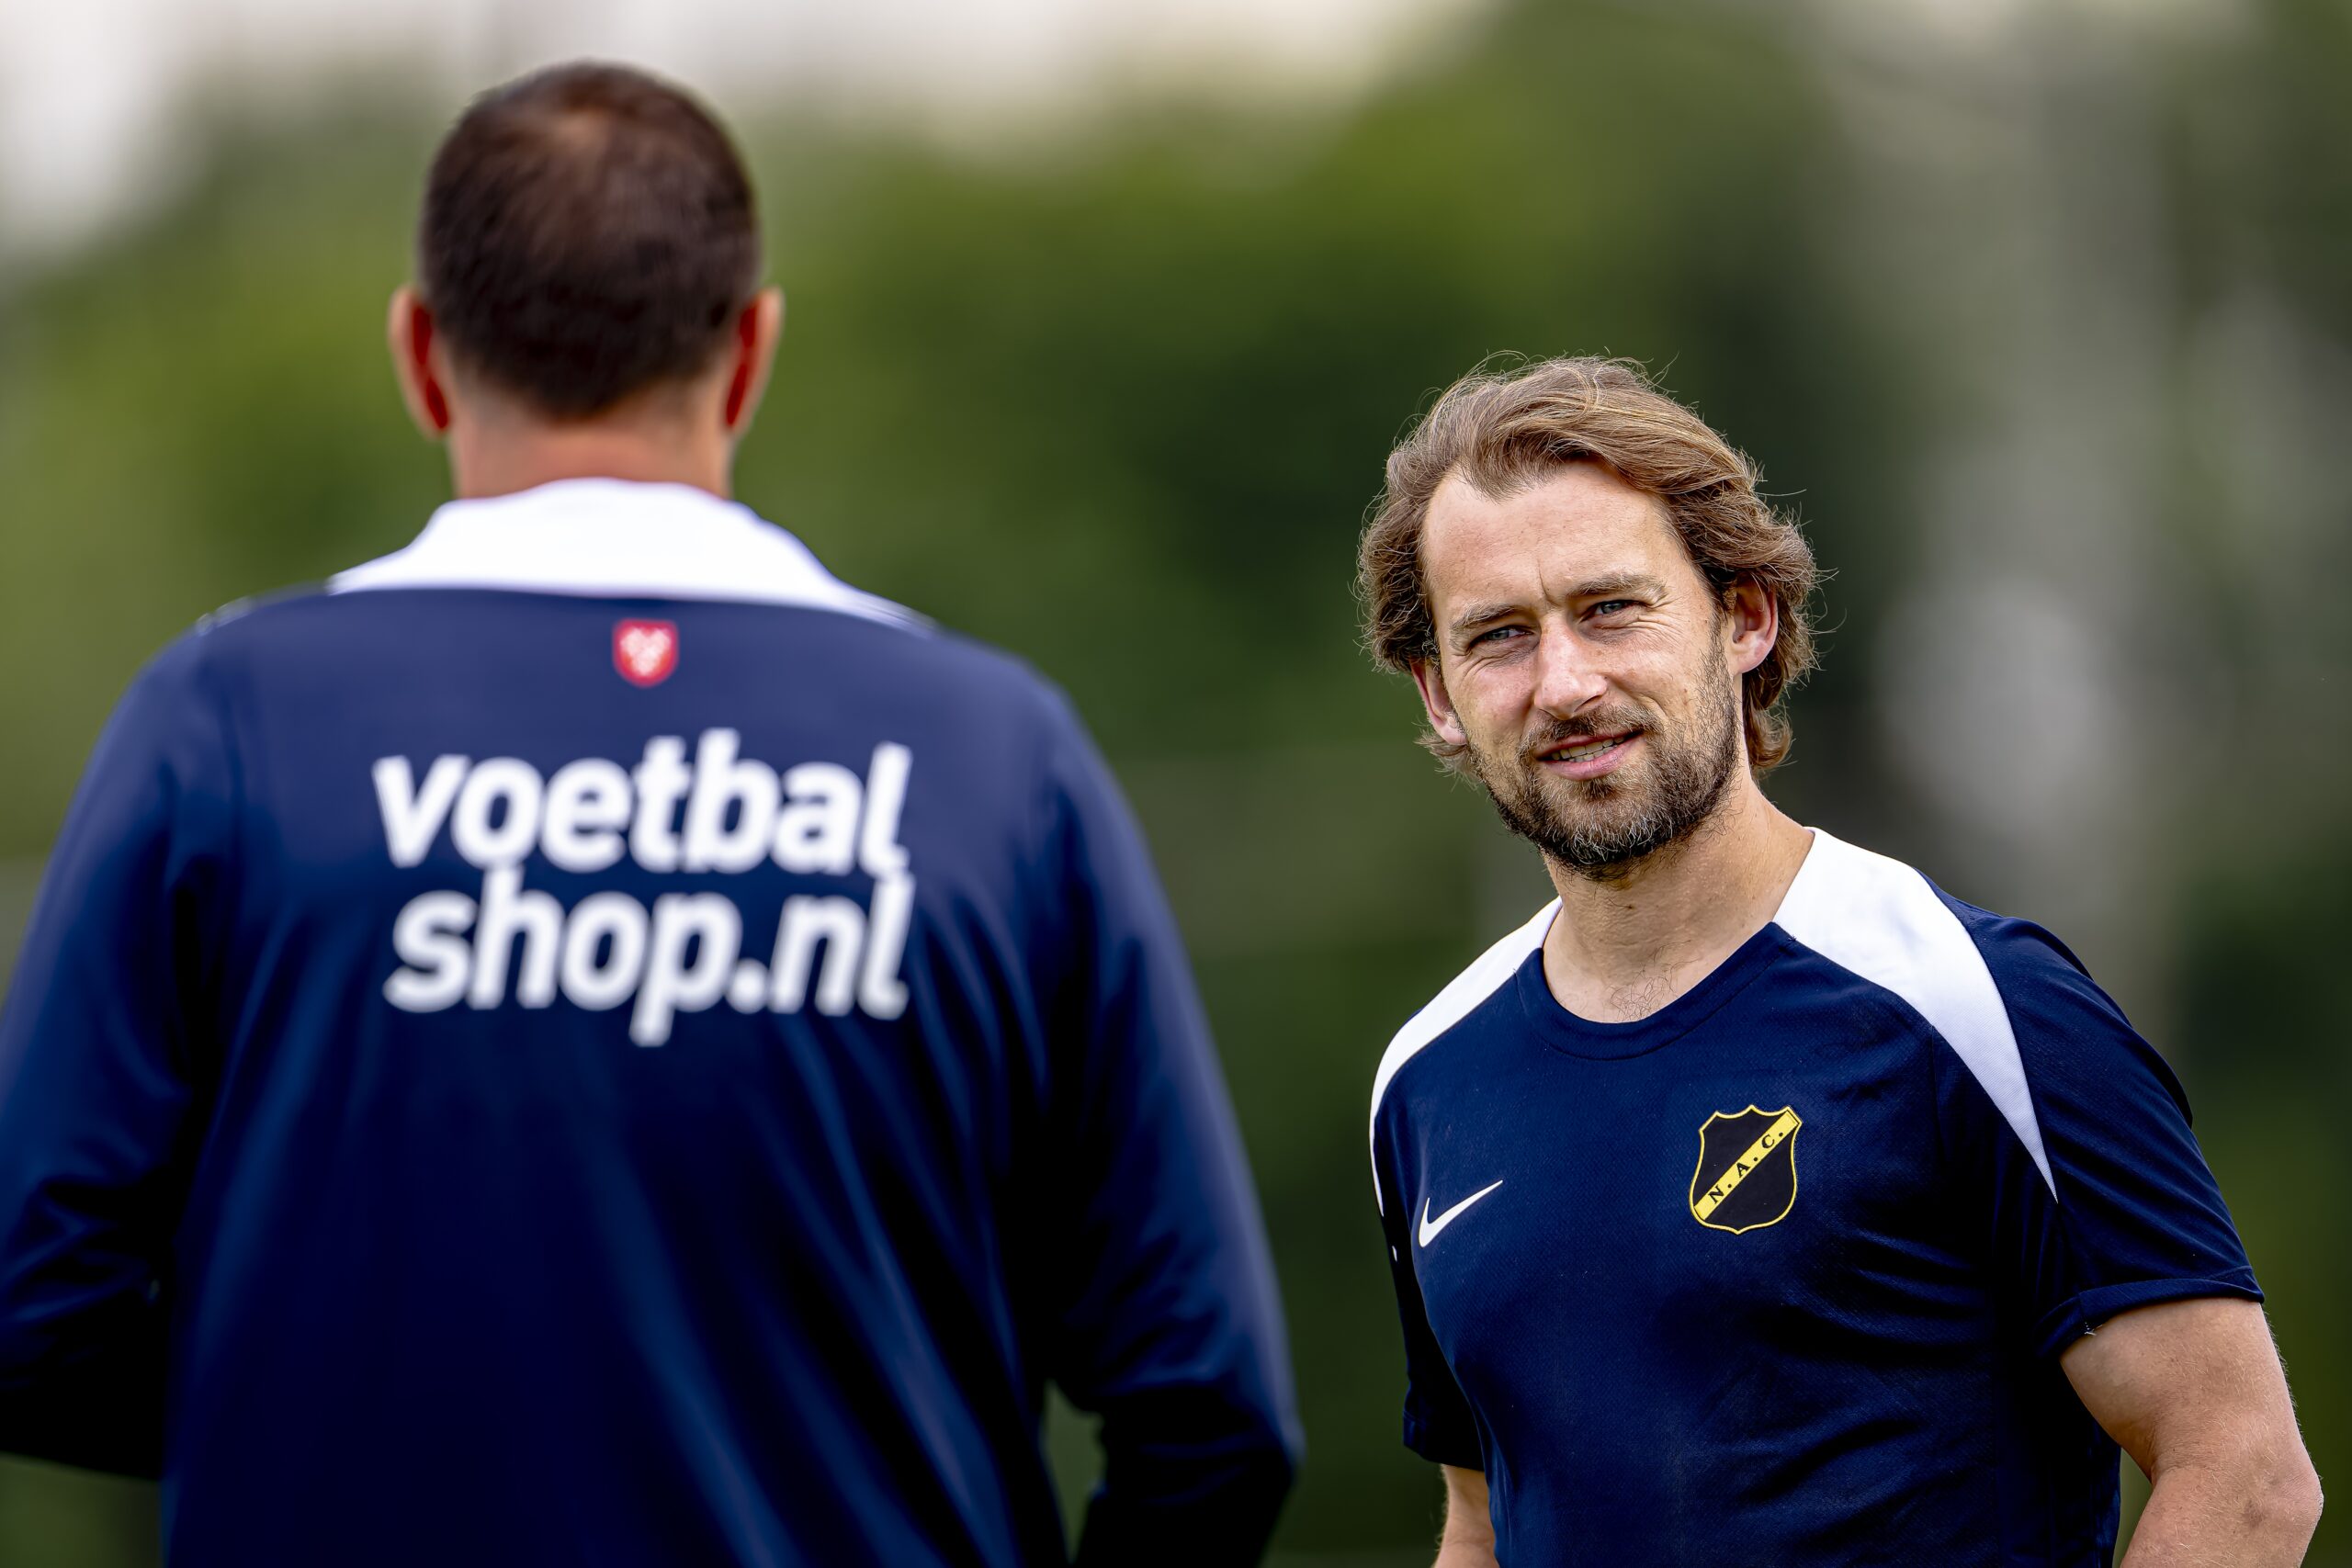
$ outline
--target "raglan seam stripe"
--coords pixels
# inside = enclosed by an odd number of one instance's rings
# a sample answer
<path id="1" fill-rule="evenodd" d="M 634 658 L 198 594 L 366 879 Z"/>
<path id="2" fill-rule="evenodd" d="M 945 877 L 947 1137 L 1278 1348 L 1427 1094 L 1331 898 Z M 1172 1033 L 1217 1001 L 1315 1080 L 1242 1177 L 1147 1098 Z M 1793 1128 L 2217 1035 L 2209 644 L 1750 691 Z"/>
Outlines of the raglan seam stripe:
<path id="1" fill-rule="evenodd" d="M 2024 1147 L 2054 1200 L 2058 1192 L 2007 999 L 1973 935 L 1923 874 L 1903 863 L 1848 845 L 1816 829 L 1815 842 L 1773 919 L 1784 932 L 1826 961 L 1902 1001 L 1960 1058 Z M 1942 987 L 1928 982 L 1962 953 L 1975 973 Z M 1954 1034 L 1954 1026 L 1972 1032 L 1965 1042 Z M 1905 980 L 1917 985 L 1917 996 L 1904 988 Z"/>
<path id="2" fill-rule="evenodd" d="M 1531 919 L 1492 944 L 1442 988 L 1397 1032 L 1385 1050 L 1376 1071 L 1368 1122 L 1368 1141 L 1374 1181 L 1375 1202 L 1384 1214 L 1378 1156 L 1378 1116 L 1389 1087 L 1407 1063 L 1458 1028 L 1503 989 L 1527 956 L 1540 947 L 1560 906 L 1556 898 L 1544 905 Z M 1473 992 L 1474 981 L 1486 981 Z"/>

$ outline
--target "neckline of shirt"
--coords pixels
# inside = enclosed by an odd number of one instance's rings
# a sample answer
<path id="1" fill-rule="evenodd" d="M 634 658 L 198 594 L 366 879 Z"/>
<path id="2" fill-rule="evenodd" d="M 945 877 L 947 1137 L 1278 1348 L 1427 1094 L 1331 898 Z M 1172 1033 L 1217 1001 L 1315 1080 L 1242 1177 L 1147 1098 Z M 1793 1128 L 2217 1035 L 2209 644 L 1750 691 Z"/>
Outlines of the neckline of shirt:
<path id="1" fill-rule="evenodd" d="M 501 496 L 453 501 L 437 508 L 410 546 L 330 579 L 330 592 L 430 588 L 487 589 L 594 597 L 731 601 L 790 604 L 826 609 L 914 626 L 929 624 L 911 611 L 840 581 L 797 536 L 737 502 L 684 484 L 588 478 L 559 480 Z"/>
<path id="2" fill-rule="evenodd" d="M 1774 960 L 1798 945 L 1774 924 L 1768 921 L 1703 978 L 1655 1012 L 1627 1022 L 1589 1020 L 1569 1010 L 1553 996 L 1544 971 L 1543 950 L 1540 944 L 1521 965 L 1512 981 L 1523 1012 L 1545 1044 L 1575 1056 L 1610 1059 L 1636 1057 L 1669 1044 L 1694 1031 L 1757 979 Z"/>
<path id="3" fill-rule="evenodd" d="M 1546 1044 L 1575 1056 L 1608 1059 L 1631 1058 L 1666 1046 L 1694 1031 L 1757 979 L 1776 958 L 1805 949 L 1779 924 L 1781 913 L 1810 878 L 1825 874 L 1823 868 L 1843 845 L 1820 829 L 1814 829 L 1806 855 L 1770 918 L 1703 977 L 1658 1010 L 1637 1020 L 1612 1022 L 1588 1019 L 1566 1008 L 1552 993 L 1543 965 L 1549 924 L 1513 976 L 1512 985 L 1525 1017 Z M 1552 917 L 1556 921 L 1559 907 L 1555 899 Z"/>

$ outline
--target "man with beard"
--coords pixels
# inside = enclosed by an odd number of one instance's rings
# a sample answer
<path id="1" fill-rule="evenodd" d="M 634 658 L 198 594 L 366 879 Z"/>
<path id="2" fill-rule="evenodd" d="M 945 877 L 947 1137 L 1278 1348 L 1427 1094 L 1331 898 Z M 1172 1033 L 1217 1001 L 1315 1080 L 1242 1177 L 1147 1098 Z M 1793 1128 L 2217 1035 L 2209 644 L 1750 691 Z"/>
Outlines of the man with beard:
<path id="1" fill-rule="evenodd" d="M 1435 752 L 1484 784 L 1508 825 L 1538 846 L 1559 897 L 1454 980 L 1397 1035 L 1376 1073 L 1371 1128 L 1375 1184 L 1407 1342 L 1406 1443 L 1444 1468 L 1450 1503 L 1440 1568 L 1720 1562 L 2104 1564 L 2117 1536 L 2119 1444 L 2154 1481 L 2127 1564 L 2299 1562 L 2320 1504 L 2250 1269 L 2169 1070 L 2053 936 L 1951 899 L 1914 870 L 1792 821 L 1758 788 L 1791 744 L 1779 698 L 1811 662 L 1812 553 L 1793 524 L 1758 499 L 1755 469 L 1714 432 L 1623 363 L 1575 358 L 1457 383 L 1395 453 L 1360 558 L 1373 650 L 1419 684 Z"/>

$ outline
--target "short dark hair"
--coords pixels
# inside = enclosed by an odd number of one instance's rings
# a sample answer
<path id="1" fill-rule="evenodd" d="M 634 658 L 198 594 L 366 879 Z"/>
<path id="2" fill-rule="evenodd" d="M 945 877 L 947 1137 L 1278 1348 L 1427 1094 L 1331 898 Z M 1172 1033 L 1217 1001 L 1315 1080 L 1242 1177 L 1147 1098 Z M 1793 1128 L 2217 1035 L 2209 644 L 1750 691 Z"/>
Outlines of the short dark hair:
<path id="1" fill-rule="evenodd" d="M 691 378 L 710 367 L 759 283 L 763 259 L 751 184 L 738 153 L 716 120 L 684 92 L 639 72 L 586 62 L 548 68 L 495 89 L 474 101 L 442 142 L 431 164 L 416 239 L 418 288 L 459 364 L 556 419 L 585 419 L 651 388 Z"/>

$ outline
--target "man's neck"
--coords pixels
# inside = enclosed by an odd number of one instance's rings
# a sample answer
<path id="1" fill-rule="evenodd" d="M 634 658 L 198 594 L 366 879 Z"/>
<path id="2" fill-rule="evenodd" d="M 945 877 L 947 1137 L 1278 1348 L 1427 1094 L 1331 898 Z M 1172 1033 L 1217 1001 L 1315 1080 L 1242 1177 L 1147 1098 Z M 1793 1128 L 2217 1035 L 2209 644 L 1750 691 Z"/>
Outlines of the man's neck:
<path id="1" fill-rule="evenodd" d="M 1555 997 L 1574 1014 L 1600 1021 L 1627 1021 L 1654 1013 L 1703 978 L 1770 919 L 1810 849 L 1811 832 L 1772 806 L 1744 770 L 1717 810 L 1692 835 L 1627 867 L 1622 876 L 1599 881 L 1555 863 L 1547 866 L 1561 897 L 1561 911 L 1544 942 L 1544 974 Z"/>
<path id="2" fill-rule="evenodd" d="M 513 493 L 564 479 L 595 478 L 692 486 L 726 499 L 730 496 L 730 453 L 724 442 L 669 427 L 591 421 L 563 425 L 534 423 L 523 430 L 503 423 L 452 432 L 449 451 L 453 487 L 459 499 L 481 499 Z"/>

